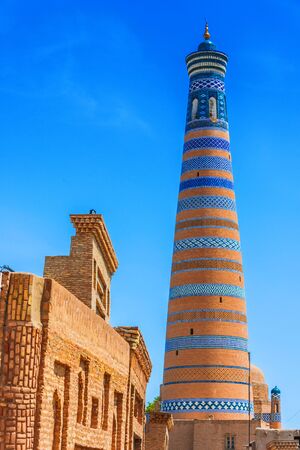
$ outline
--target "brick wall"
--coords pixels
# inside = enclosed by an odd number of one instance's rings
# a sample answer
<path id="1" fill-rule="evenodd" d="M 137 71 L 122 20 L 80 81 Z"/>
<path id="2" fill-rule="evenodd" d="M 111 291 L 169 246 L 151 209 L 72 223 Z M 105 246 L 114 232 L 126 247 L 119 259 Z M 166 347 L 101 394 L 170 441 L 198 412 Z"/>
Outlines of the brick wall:
<path id="1" fill-rule="evenodd" d="M 14 449 L 18 450 L 33 449 L 33 442 L 35 427 L 35 419 L 38 372 L 40 362 L 41 346 L 41 335 L 40 308 L 43 291 L 44 280 L 25 274 L 11 274 L 9 278 L 10 282 L 7 287 L 8 276 L 3 279 L 5 285 L 1 292 L 1 345 L 2 349 L 1 360 L 0 396 L 1 405 L 0 424 L 1 434 L 0 449 Z"/>
<path id="2" fill-rule="evenodd" d="M 0 427 L 1 433 L 0 449 L 36 450 L 65 450 L 73 448 L 104 450 L 113 448 L 117 450 L 133 449 L 133 439 L 139 439 L 143 443 L 144 406 L 146 385 L 150 375 L 151 365 L 141 334 L 137 328 L 132 329 L 136 342 L 134 346 L 76 297 L 55 281 L 24 274 L 11 274 L 9 284 L 3 277 L 2 284 L 0 310 L 1 335 L 2 340 L 0 401 L 1 407 Z M 104 385 L 104 379 L 109 379 L 108 387 Z M 105 415 L 107 419 L 104 427 Z"/>
<path id="3" fill-rule="evenodd" d="M 159 412 L 151 412 L 148 416 L 146 425 L 146 429 L 145 450 L 168 450 L 169 446 L 169 432 L 173 426 L 173 419 L 171 414 Z"/>

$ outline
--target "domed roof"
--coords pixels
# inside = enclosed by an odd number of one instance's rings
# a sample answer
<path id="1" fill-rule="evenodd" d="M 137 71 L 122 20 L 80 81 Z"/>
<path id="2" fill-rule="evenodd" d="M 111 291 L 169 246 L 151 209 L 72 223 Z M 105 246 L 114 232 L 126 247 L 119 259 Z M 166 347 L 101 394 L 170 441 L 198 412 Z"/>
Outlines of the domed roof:
<path id="1" fill-rule="evenodd" d="M 255 365 L 251 364 L 251 381 L 252 383 L 261 384 L 265 384 L 265 377 L 263 371 Z"/>
<path id="2" fill-rule="evenodd" d="M 206 23 L 204 35 L 203 36 L 205 40 L 198 46 L 198 51 L 212 51 L 216 49 L 216 47 L 210 39 L 210 35 L 208 27 L 208 23 Z"/>
<path id="3" fill-rule="evenodd" d="M 274 395 L 280 395 L 281 393 L 280 389 L 276 386 L 271 390 L 271 394 Z"/>

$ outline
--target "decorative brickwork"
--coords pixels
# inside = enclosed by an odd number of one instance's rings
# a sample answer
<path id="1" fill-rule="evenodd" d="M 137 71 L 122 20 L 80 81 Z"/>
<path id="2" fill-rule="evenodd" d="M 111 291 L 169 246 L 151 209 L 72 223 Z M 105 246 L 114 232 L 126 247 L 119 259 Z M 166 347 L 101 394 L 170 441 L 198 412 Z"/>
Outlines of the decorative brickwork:
<path id="1" fill-rule="evenodd" d="M 87 297 L 78 299 L 75 295 L 52 279 L 25 274 L 1 274 L 0 307 L 1 368 L 0 387 L 0 450 L 67 450 L 71 449 L 90 450 L 134 450 L 134 441 L 144 447 L 144 410 L 146 386 L 151 372 L 151 362 L 141 334 L 137 327 L 120 327 L 117 332 L 93 310 L 93 290 Z M 70 283 L 73 291 L 83 292 L 78 285 L 93 286 L 94 264 L 96 259 L 96 280 L 99 281 L 98 268 L 105 283 L 109 285 L 111 273 L 116 267 L 116 260 L 101 216 L 90 215 L 94 217 L 72 216 L 72 221 L 76 224 L 77 233 L 72 242 L 70 257 L 47 258 L 45 272 L 51 272 L 66 285 Z M 133 406 L 129 401 L 133 392 Z M 84 262 L 81 272 L 79 262 Z"/>
<path id="2" fill-rule="evenodd" d="M 145 450 L 168 450 L 169 446 L 169 433 L 173 426 L 173 419 L 171 414 L 156 411 L 148 414 L 146 426 L 146 441 Z"/>
<path id="3" fill-rule="evenodd" d="M 45 261 L 44 276 L 52 278 L 61 284 L 105 320 L 109 321 L 110 313 L 110 288 L 111 278 L 118 266 L 118 262 L 102 217 L 100 214 L 88 214 L 84 215 L 71 215 L 71 220 L 76 230 L 76 235 L 72 237 L 70 256 L 64 256 L 46 257 Z"/>

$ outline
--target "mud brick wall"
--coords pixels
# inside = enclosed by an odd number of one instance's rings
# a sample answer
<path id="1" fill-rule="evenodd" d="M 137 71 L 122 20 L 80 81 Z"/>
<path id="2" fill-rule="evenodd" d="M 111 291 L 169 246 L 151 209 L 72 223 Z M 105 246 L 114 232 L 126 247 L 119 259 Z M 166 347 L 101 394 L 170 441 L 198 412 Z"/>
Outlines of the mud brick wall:
<path id="1" fill-rule="evenodd" d="M 0 426 L 1 432 L 0 449 L 28 450 L 33 449 L 33 443 L 35 424 L 37 382 L 41 350 L 41 336 L 40 307 L 43 291 L 44 280 L 27 274 L 10 274 L 9 279 L 9 287 L 7 286 L 8 276 L 3 279 L 5 285 L 1 291 L 1 344 L 2 349 L 1 360 L 0 395 L 1 406 L 0 415 Z"/>
<path id="2" fill-rule="evenodd" d="M 43 356 L 40 368 L 38 403 L 39 407 L 36 418 L 37 431 L 36 436 L 36 450 L 52 449 L 53 441 L 57 442 L 57 449 L 69 449 L 73 448 L 102 450 L 125 450 L 126 446 L 126 426 L 130 409 L 128 398 L 128 386 L 133 385 L 138 391 L 144 405 L 146 386 L 148 379 L 140 368 L 138 361 L 131 364 L 137 357 L 126 340 L 106 322 L 87 307 L 72 294 L 53 280 L 46 279 L 42 306 L 43 340 L 42 352 Z M 143 439 L 143 417 L 141 422 L 133 428 L 128 443 L 132 442 L 134 432 Z M 98 404 L 97 417 L 93 416 L 96 410 L 93 405 Z M 55 411 L 58 411 L 59 418 L 57 427 Z M 109 379 L 109 386 L 105 388 L 105 379 Z M 106 396 L 108 396 L 107 410 L 105 412 Z M 81 411 L 78 415 L 79 403 Z"/>
<path id="3" fill-rule="evenodd" d="M 145 450 L 168 450 L 169 446 L 169 432 L 173 426 L 173 419 L 171 414 L 159 412 L 151 412 L 148 416 L 146 427 L 145 442 Z"/>
<path id="4" fill-rule="evenodd" d="M 131 330 L 136 339 L 136 347 L 132 346 L 124 337 L 71 293 L 55 281 L 26 274 L 3 274 L 1 281 L 0 311 L 1 365 L 0 390 L 0 450 L 66 450 L 76 448 L 90 450 L 129 450 L 133 448 L 134 435 L 141 443 L 140 449 L 144 448 L 143 432 L 145 392 L 151 369 L 151 364 L 139 330 L 135 328 Z"/>
<path id="5" fill-rule="evenodd" d="M 93 245 L 94 238 L 92 234 L 82 234 L 71 237 L 71 247 L 70 256 L 47 256 L 45 259 L 44 276 L 47 277 L 52 278 L 62 285 L 88 306 L 91 307 L 92 296 Z"/>

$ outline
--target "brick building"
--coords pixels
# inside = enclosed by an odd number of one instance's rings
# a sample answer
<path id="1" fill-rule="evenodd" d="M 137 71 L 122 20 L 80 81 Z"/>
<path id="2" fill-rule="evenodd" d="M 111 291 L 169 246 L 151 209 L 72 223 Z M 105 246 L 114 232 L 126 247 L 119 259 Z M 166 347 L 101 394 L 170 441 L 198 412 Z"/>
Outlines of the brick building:
<path id="1" fill-rule="evenodd" d="M 1 273 L 0 321 L 0 353 L 1 367 L 0 390 L 0 450 L 17 450 L 139 450 L 144 448 L 144 411 L 146 386 L 151 372 L 151 362 L 141 333 L 137 327 L 119 327 L 115 329 L 109 325 L 110 309 L 110 280 L 117 267 L 117 259 L 101 215 L 90 214 L 70 216 L 77 233 L 72 237 L 70 256 L 46 257 L 44 278 L 25 273 Z"/>

